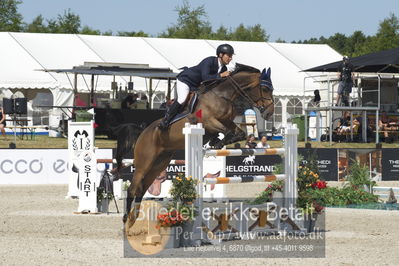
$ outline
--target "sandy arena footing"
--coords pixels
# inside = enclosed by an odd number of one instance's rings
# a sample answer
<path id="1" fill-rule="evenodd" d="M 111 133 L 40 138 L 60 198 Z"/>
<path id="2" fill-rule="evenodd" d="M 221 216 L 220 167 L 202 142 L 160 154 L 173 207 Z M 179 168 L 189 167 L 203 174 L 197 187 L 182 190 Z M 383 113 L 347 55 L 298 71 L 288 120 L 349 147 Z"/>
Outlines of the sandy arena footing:
<path id="1" fill-rule="evenodd" d="M 77 209 L 78 200 L 64 200 L 67 190 L 67 185 L 20 185 L 6 186 L 2 185 L 0 189 L 0 255 L 1 263 L 5 265 L 59 264 L 122 265 L 126 264 L 145 265 L 197 264 L 206 265 L 235 265 L 239 264 L 262 265 L 268 264 L 303 265 L 398 265 L 399 259 L 399 211 L 392 211 L 330 208 L 326 210 L 326 222 L 327 226 L 326 241 L 326 258 L 318 259 L 307 258 L 303 259 L 252 259 L 234 258 L 230 259 L 200 258 L 167 258 L 161 259 L 147 258 L 143 259 L 123 258 L 123 247 L 121 214 L 116 214 L 114 204 L 110 204 L 112 214 L 90 215 L 77 215 L 72 213 Z M 123 201 L 118 201 L 121 210 Z"/>

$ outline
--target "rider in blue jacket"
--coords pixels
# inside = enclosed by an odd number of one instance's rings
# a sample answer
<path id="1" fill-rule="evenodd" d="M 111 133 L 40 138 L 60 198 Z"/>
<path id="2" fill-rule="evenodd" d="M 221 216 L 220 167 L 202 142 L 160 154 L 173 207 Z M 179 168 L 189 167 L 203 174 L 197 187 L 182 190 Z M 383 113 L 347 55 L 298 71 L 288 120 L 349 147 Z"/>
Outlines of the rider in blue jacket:
<path id="1" fill-rule="evenodd" d="M 164 118 L 159 125 L 160 129 L 164 130 L 168 128 L 170 122 L 173 118 L 180 110 L 188 95 L 190 90 L 193 91 L 198 90 L 198 88 L 203 81 L 213 79 L 230 76 L 230 73 L 225 66 L 231 62 L 234 51 L 232 46 L 228 44 L 222 44 L 217 47 L 216 53 L 217 57 L 211 56 L 204 59 L 197 65 L 189 68 L 185 68 L 177 77 L 176 86 L 177 94 L 177 98 L 168 109 Z"/>

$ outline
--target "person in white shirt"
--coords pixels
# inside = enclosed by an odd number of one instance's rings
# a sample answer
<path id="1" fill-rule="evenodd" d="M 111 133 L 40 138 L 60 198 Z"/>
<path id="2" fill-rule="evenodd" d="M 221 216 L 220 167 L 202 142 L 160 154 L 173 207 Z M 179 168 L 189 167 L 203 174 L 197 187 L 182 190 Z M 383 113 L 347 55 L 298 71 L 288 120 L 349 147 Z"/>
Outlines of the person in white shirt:
<path id="1" fill-rule="evenodd" d="M 256 148 L 270 148 L 270 146 L 267 142 L 267 138 L 266 136 L 262 136 L 261 141 L 257 144 Z"/>

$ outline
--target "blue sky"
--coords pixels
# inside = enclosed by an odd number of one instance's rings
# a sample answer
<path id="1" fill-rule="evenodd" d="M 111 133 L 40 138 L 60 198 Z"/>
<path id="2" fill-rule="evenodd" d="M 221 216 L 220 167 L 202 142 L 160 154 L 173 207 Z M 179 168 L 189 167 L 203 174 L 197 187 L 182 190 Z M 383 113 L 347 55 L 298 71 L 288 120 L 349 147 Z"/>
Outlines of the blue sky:
<path id="1" fill-rule="evenodd" d="M 213 29 L 217 28 L 221 25 L 234 28 L 242 22 L 245 26 L 260 24 L 270 36 L 270 40 L 274 41 L 280 38 L 287 41 L 300 40 L 323 36 L 328 37 L 338 32 L 350 35 L 356 30 L 360 30 L 367 35 L 375 34 L 381 21 L 392 13 L 399 17 L 399 0 L 336 0 L 332 1 L 314 0 L 230 0 L 226 1 L 208 0 L 190 0 L 191 7 L 204 5 Z M 24 16 L 24 21 L 30 23 L 37 15 L 41 14 L 47 19 L 54 18 L 69 8 L 81 17 L 82 24 L 103 31 L 112 30 L 114 33 L 118 31 L 137 31 L 141 30 L 155 36 L 177 21 L 177 13 L 175 7 L 182 4 L 182 0 L 70 0 L 22 0 L 23 2 L 19 7 L 19 12 Z"/>

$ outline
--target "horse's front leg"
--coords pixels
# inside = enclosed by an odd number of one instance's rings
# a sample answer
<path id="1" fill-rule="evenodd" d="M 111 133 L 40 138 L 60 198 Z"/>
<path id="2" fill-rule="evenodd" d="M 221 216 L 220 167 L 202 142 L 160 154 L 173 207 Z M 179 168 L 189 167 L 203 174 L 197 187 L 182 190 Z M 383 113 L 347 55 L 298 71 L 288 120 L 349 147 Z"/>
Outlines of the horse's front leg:
<path id="1" fill-rule="evenodd" d="M 219 133 L 215 133 L 217 134 L 212 134 L 210 137 L 209 144 L 208 142 L 209 146 L 214 147 L 215 147 L 215 145 L 221 141 L 218 137 L 219 135 Z"/>
<path id="2" fill-rule="evenodd" d="M 224 138 L 221 140 L 212 142 L 213 145 L 210 145 L 216 148 L 221 148 L 226 145 L 237 142 L 237 141 L 241 141 L 246 139 L 246 133 L 238 127 L 235 123 L 231 121 L 226 121 L 228 122 L 223 122 L 224 128 L 225 129 L 221 132 L 224 134 Z"/>
<path id="3" fill-rule="evenodd" d="M 225 136 L 222 141 L 223 146 L 231 144 L 236 142 L 241 141 L 246 139 L 246 133 L 233 122 L 231 121 L 230 120 L 227 126 L 228 130 L 225 135 Z"/>

